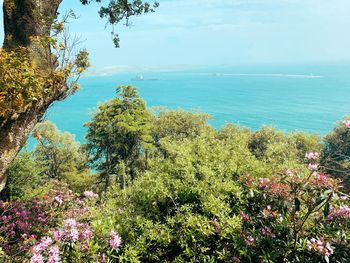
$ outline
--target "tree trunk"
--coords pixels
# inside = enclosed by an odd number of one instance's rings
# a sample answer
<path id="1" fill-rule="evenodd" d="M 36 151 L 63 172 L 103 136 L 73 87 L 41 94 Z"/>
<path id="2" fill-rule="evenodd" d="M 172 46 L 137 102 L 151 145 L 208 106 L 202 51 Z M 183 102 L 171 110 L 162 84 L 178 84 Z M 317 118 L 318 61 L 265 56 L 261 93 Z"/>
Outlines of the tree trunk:
<path id="1" fill-rule="evenodd" d="M 25 47 L 30 47 L 31 43 L 30 38 L 34 36 L 49 36 L 52 24 L 56 16 L 58 8 L 62 0 L 4 0 L 3 8 L 5 36 L 3 48 L 8 49 L 15 49 L 20 46 Z"/>
<path id="2" fill-rule="evenodd" d="M 9 166 L 16 156 L 18 152 L 22 149 L 30 133 L 36 124 L 41 118 L 43 115 L 44 111 L 32 109 L 28 112 L 22 113 L 19 118 L 12 122 L 7 124 L 7 127 L 3 127 L 0 132 L 0 190 L 4 189 L 6 182 L 6 171 Z"/>
<path id="3" fill-rule="evenodd" d="M 31 57 L 39 69 L 46 69 L 51 65 L 47 65 L 47 59 L 42 56 L 48 52 L 43 52 L 42 47 L 35 46 L 31 41 L 31 37 L 42 36 L 50 36 L 50 32 L 53 21 L 56 17 L 58 8 L 62 0 L 4 0 L 3 7 L 5 37 L 3 47 L 6 50 L 14 50 L 20 47 L 27 47 L 31 52 Z M 39 101 L 31 106 L 26 112 L 22 113 L 14 120 L 7 120 L 4 125 L 0 127 L 0 192 L 4 188 L 6 181 L 6 172 L 9 166 L 25 143 L 36 123 L 40 121 L 45 112 L 49 106 L 55 99 L 54 97 L 47 99 L 43 98 Z"/>

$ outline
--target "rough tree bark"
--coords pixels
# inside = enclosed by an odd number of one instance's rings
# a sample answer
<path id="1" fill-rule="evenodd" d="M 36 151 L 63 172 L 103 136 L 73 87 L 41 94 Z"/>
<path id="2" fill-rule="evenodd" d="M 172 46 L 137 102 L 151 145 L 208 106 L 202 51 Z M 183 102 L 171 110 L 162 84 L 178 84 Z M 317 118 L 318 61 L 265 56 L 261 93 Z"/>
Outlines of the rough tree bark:
<path id="1" fill-rule="evenodd" d="M 4 25 L 5 37 L 3 47 L 6 50 L 13 50 L 19 47 L 28 47 L 31 51 L 31 57 L 39 68 L 43 69 L 48 68 L 47 60 L 40 55 L 46 52 L 40 52 L 40 47 L 35 46 L 30 40 L 31 37 L 38 36 L 50 36 L 50 30 L 57 13 L 58 8 L 63 0 L 4 0 L 3 6 L 4 20 Z M 11 163 L 14 159 L 25 143 L 36 123 L 40 121 L 50 104 L 57 99 L 53 96 L 50 98 L 43 98 L 33 105 L 25 112 L 20 114 L 16 119 L 7 121 L 4 125 L 0 127 L 0 193 L 6 184 L 6 171 Z"/>

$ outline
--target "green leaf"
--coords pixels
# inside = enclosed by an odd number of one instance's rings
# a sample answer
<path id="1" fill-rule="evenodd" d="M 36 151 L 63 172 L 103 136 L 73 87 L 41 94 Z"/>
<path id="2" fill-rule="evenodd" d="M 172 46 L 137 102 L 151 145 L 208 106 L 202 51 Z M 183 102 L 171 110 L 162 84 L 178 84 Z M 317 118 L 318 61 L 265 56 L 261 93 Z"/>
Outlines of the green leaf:
<path id="1" fill-rule="evenodd" d="M 295 211 L 299 212 L 297 211 L 300 211 L 300 207 L 301 203 L 299 199 L 297 198 L 294 199 Z"/>
<path id="2" fill-rule="evenodd" d="M 329 202 L 327 202 L 324 207 L 324 209 L 323 213 L 325 218 L 327 218 L 329 214 L 330 206 Z"/>

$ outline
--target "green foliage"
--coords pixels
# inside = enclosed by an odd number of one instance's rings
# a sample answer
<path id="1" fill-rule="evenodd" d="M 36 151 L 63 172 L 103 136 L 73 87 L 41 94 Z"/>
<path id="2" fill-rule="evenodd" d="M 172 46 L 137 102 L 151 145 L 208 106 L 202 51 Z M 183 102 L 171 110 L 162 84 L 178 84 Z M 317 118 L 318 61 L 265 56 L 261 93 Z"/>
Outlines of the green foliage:
<path id="1" fill-rule="evenodd" d="M 97 180 L 96 176 L 92 174 L 87 165 L 87 155 L 81 147 L 79 143 L 74 140 L 74 136 L 66 132 L 60 132 L 55 125 L 48 121 L 38 124 L 35 128 L 33 134 L 37 140 L 37 144 L 33 151 L 20 153 L 10 167 L 8 171 L 8 180 L 5 195 L 12 199 L 20 198 L 25 199 L 37 196 L 46 189 L 42 186 L 45 184 L 50 187 L 52 179 L 59 180 L 68 184 L 69 188 L 75 192 L 80 193 L 90 189 L 96 189 Z"/>
<path id="2" fill-rule="evenodd" d="M 151 115 L 144 102 L 139 96 L 135 88 L 131 86 L 122 86 L 117 89 L 117 97 L 99 106 L 98 112 L 93 116 L 92 121 L 85 124 L 88 129 L 86 137 L 87 142 L 86 147 L 89 153 L 89 160 L 92 166 L 100 172 L 102 182 L 108 187 L 110 183 L 110 176 L 116 174 L 124 186 L 126 180 L 124 174 L 129 175 L 132 179 L 136 177 L 138 171 L 143 169 L 147 164 L 147 153 L 151 146 L 152 141 L 151 132 Z M 123 171 L 124 166 L 127 170 Z"/>
<path id="3" fill-rule="evenodd" d="M 236 185 L 232 175 L 239 169 L 233 160 L 228 163 L 232 152 L 226 151 L 224 155 L 219 155 L 225 144 L 207 137 L 199 137 L 193 140 L 185 139 L 181 141 L 167 141 L 162 146 L 168 151 L 168 157 L 164 159 L 155 159 L 151 161 L 150 169 L 134 181 L 132 185 L 123 190 L 111 189 L 106 197 L 103 211 L 104 219 L 97 215 L 95 225 L 104 225 L 108 230 L 113 224 L 124 239 L 125 248 L 119 259 L 125 259 L 129 262 L 181 262 L 188 260 L 195 262 L 204 262 L 208 255 L 214 254 L 219 258 L 224 243 L 240 231 L 241 227 L 241 221 L 237 215 L 231 213 L 230 206 L 242 198 L 240 187 Z M 237 158 L 241 158 L 243 163 L 244 156 L 237 154 Z M 96 209 L 96 215 L 102 212 Z M 210 143 L 204 143 L 209 139 Z"/>
<path id="4" fill-rule="evenodd" d="M 338 180 L 325 173 L 319 165 L 319 153 L 324 149 L 321 162 L 331 164 L 330 160 L 347 163 L 349 154 L 349 138 L 350 122 L 336 127 L 326 138 L 325 146 L 320 141 L 319 136 L 298 132 L 287 134 L 266 126 L 253 133 L 248 129 L 230 124 L 216 131 L 208 124 L 209 116 L 201 113 L 186 112 L 181 110 L 162 110 L 152 115 L 134 87 L 118 87 L 116 98 L 99 106 L 98 111 L 88 124 L 87 143 L 84 148 L 89 153 L 89 161 L 82 149 L 70 134 L 59 132 L 53 124 L 45 123 L 37 126 L 34 133 L 39 143 L 33 153 L 20 154 L 10 171 L 13 175 L 12 192 L 18 196 L 46 197 L 55 184 L 53 179 L 46 186 L 38 187 L 47 178 L 56 178 L 67 183 L 76 192 L 85 193 L 79 197 L 68 191 L 55 191 L 50 202 L 44 202 L 57 212 L 58 220 L 48 232 L 48 237 L 54 237 L 55 231 L 62 231 L 64 237 L 56 238 L 53 243 L 60 248 L 62 262 L 91 262 L 107 260 L 107 262 L 289 262 L 293 263 L 310 262 L 347 262 L 350 255 L 350 204 L 348 195 L 343 194 Z M 100 172 L 99 176 L 107 188 L 97 203 L 98 196 L 87 189 L 98 189 L 95 178 L 86 167 L 87 162 Z M 47 250 L 34 253 L 50 257 Z M 12 237 L 10 229 L 5 236 L 9 241 Z M 23 182 L 26 176 L 34 179 L 30 182 Z M 116 183 L 110 181 L 114 174 Z M 29 188 L 35 188 L 28 194 Z"/>
<path id="5" fill-rule="evenodd" d="M 38 73 L 30 59 L 29 54 L 25 49 L 20 49 L 16 51 L 7 52 L 7 51 L 0 49 L 0 126 L 3 119 L 16 118 L 16 115 L 26 111 L 31 104 L 37 102 L 45 93 L 47 94 L 49 90 L 44 90 L 45 83 L 46 79 Z"/>
<path id="6" fill-rule="evenodd" d="M 162 109 L 158 112 L 156 112 L 156 117 L 154 123 L 154 128 L 152 132 L 154 140 L 157 143 L 163 138 L 169 137 L 173 139 L 189 138 L 193 138 L 199 135 L 206 130 L 212 130 L 212 127 L 207 122 L 212 118 L 208 115 L 203 113 L 198 113 L 188 112 L 180 109 L 176 110 L 164 110 Z"/>
<path id="7" fill-rule="evenodd" d="M 4 190 L 6 195 L 11 198 L 27 198 L 33 191 L 33 189 L 40 188 L 48 181 L 47 177 L 41 175 L 42 171 L 42 166 L 37 163 L 33 157 L 32 153 L 28 152 L 24 152 L 18 154 L 18 155 L 7 171 L 8 181 L 5 190 Z"/>
<path id="8" fill-rule="evenodd" d="M 32 107 L 39 105 L 42 107 L 47 104 L 47 100 L 52 101 L 62 99 L 75 92 L 79 86 L 77 82 L 81 75 L 90 65 L 87 50 L 76 51 L 77 41 L 70 41 L 66 33 L 65 28 L 68 19 L 76 16 L 71 12 L 64 17 L 62 21 L 55 20 L 52 26 L 51 35 L 47 36 L 43 36 L 31 37 L 30 40 L 35 48 L 29 48 L 19 47 L 15 50 L 9 50 L 0 49 L 0 127 L 11 121 L 18 119 L 19 115 L 24 114 Z"/>
<path id="9" fill-rule="evenodd" d="M 249 144 L 249 148 L 254 155 L 259 159 L 263 159 L 266 154 L 271 146 L 272 145 L 281 143 L 285 143 L 286 141 L 285 135 L 281 132 L 271 127 L 264 126 L 259 130 L 253 134 L 250 140 Z"/>
<path id="10" fill-rule="evenodd" d="M 168 154 L 153 157 L 150 161 L 148 170 L 141 175 L 126 189 L 121 189 L 116 186 L 109 190 L 102 201 L 103 205 L 94 211 L 94 219 L 92 224 L 96 230 L 107 233 L 109 229 L 116 229 L 122 237 L 123 243 L 118 259 L 121 262 L 229 262 L 236 260 L 243 262 L 319 262 L 328 256 L 309 249 L 305 243 L 313 237 L 322 237 L 324 247 L 329 241 L 333 245 L 341 238 L 349 240 L 349 228 L 344 229 L 344 233 L 339 233 L 340 222 L 331 219 L 342 202 L 337 192 L 337 182 L 326 175 L 319 173 L 314 174 L 305 167 L 304 160 L 284 161 L 276 155 L 269 155 L 269 149 L 289 149 L 297 154 L 298 146 L 307 149 L 313 141 L 299 134 L 290 136 L 299 142 L 294 148 L 290 145 L 274 143 L 272 148 L 267 142 L 267 151 L 260 161 L 250 151 L 248 147 L 251 134 L 249 130 L 229 125 L 216 133 L 203 132 L 193 137 L 165 137 L 160 140 L 161 147 Z M 337 247 L 338 262 L 345 262 L 347 248 L 341 245 Z M 332 206 L 328 205 L 332 199 Z"/>
<path id="11" fill-rule="evenodd" d="M 114 31 L 114 26 L 118 24 L 123 21 L 125 21 L 125 25 L 128 26 L 130 25 L 130 18 L 133 16 L 137 16 L 153 12 L 159 5 L 158 1 L 151 4 L 141 0 L 110 0 L 108 5 L 100 7 L 99 14 L 101 18 L 107 18 L 108 22 L 113 28 L 112 34 L 115 47 L 120 48 L 120 40 L 118 35 Z M 95 1 L 101 4 L 102 0 L 80 0 L 82 4 L 86 5 L 90 3 Z"/>
<path id="12" fill-rule="evenodd" d="M 305 156 L 305 153 L 310 152 L 316 152 L 320 153 L 323 151 L 323 147 L 322 138 L 318 135 L 314 134 L 310 134 L 302 132 L 293 132 L 288 135 L 288 143 L 297 150 L 297 157 L 300 161 L 304 160 Z"/>
<path id="13" fill-rule="evenodd" d="M 350 129 L 343 124 L 350 119 L 346 118 L 344 122 L 339 122 L 335 128 L 325 138 L 325 143 L 324 150 L 321 163 L 327 171 L 338 178 L 342 180 L 347 188 L 350 188 Z"/>
<path id="14" fill-rule="evenodd" d="M 98 192 L 100 191 L 100 188 L 98 184 L 98 176 L 87 169 L 84 169 L 80 170 L 75 167 L 69 171 L 62 174 L 62 178 L 61 180 L 66 183 L 73 192 L 78 193 L 82 193 L 87 190 L 94 190 Z"/>
<path id="15" fill-rule="evenodd" d="M 284 164 L 290 168 L 295 167 L 296 165 L 304 163 L 305 157 L 305 153 L 313 151 L 321 152 L 323 148 L 320 137 L 316 135 L 299 132 L 295 132 L 287 134 L 270 127 L 264 126 L 253 134 L 250 139 L 248 146 L 250 150 L 256 157 L 258 159 L 270 164 L 271 167 L 275 167 L 275 171 L 280 169 L 281 164 Z"/>
<path id="16" fill-rule="evenodd" d="M 37 125 L 34 130 L 34 135 L 37 139 L 38 143 L 34 150 L 34 154 L 36 161 L 40 163 L 44 169 L 43 172 L 47 177 L 55 179 L 61 179 L 65 173 L 70 173 L 74 171 L 83 171 L 87 169 L 86 164 L 86 156 L 80 147 L 80 144 L 74 140 L 74 136 L 67 132 L 59 132 L 56 126 L 50 122 L 44 122 Z"/>

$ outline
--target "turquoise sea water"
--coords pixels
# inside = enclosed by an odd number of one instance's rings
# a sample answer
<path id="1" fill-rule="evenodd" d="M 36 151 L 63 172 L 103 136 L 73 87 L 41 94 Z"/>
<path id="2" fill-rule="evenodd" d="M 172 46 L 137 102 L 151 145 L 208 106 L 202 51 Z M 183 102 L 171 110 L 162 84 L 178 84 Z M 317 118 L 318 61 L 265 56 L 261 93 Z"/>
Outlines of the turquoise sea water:
<path id="1" fill-rule="evenodd" d="M 304 66 L 219 67 L 185 72 L 150 73 L 121 74 L 107 77 L 87 77 L 81 80 L 82 89 L 73 96 L 62 102 L 55 103 L 47 113 L 46 118 L 56 123 L 60 130 L 72 132 L 79 141 L 83 142 L 85 130 L 83 124 L 90 119 L 91 114 L 96 110 L 96 105 L 114 97 L 116 85 L 124 85 L 131 84 L 137 87 L 141 95 L 146 101 L 148 106 L 165 106 L 171 108 L 180 108 L 198 110 L 208 113 L 213 116 L 212 124 L 218 128 L 228 122 L 237 123 L 255 130 L 265 124 L 287 131 L 298 130 L 324 134 L 330 131 L 337 121 L 350 114 L 350 64 L 335 65 Z M 131 79 L 140 74 L 147 78 L 156 78 L 159 80 L 152 80 L 136 81 Z"/>

